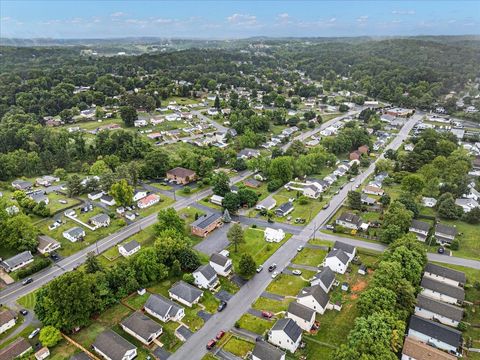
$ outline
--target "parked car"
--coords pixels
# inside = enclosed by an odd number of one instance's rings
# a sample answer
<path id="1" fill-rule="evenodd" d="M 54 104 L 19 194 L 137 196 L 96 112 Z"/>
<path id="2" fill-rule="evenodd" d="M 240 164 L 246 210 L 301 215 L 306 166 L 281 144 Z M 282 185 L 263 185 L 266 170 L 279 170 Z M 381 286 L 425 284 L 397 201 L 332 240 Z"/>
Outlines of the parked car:
<path id="1" fill-rule="evenodd" d="M 24 280 L 23 279 L 22 285 L 24 286 L 29 284 L 33 282 L 33 279 L 32 278 L 28 278 Z"/>
<path id="2" fill-rule="evenodd" d="M 267 318 L 269 319 L 273 317 L 274 314 L 271 312 L 263 310 L 262 313 L 262 317 Z"/>
<path id="3" fill-rule="evenodd" d="M 270 272 L 274 271 L 277 267 L 278 266 L 274 263 L 268 267 L 268 271 Z"/>
<path id="4" fill-rule="evenodd" d="M 221 331 L 217 333 L 216 338 L 218 340 L 219 340 L 225 335 L 225 331 L 221 330 Z"/>
<path id="5" fill-rule="evenodd" d="M 356 179 L 357 178 L 353 177 L 350 179 L 350 182 L 354 182 Z"/>
<path id="6" fill-rule="evenodd" d="M 437 251 L 439 254 L 444 254 L 445 252 L 445 248 L 443 247 L 439 247 Z"/>
<path id="7" fill-rule="evenodd" d="M 18 312 L 23 316 L 29 315 L 27 314 L 29 313 L 28 310 L 24 309 L 22 309 Z"/>
<path id="8" fill-rule="evenodd" d="M 301 245 L 297 247 L 297 252 L 301 252 L 304 248 L 304 247 L 305 246 Z"/>
<path id="9" fill-rule="evenodd" d="M 215 339 L 211 339 L 207 344 L 206 346 L 207 350 L 211 350 L 214 346 L 215 348 L 215 346 L 217 342 Z"/>
<path id="10" fill-rule="evenodd" d="M 274 271 L 272 274 L 272 276 L 271 276 L 273 279 L 277 277 L 279 273 L 278 271 Z"/>
<path id="11" fill-rule="evenodd" d="M 334 195 L 338 195 L 340 191 L 338 190 L 336 191 L 335 191 Z"/>
<path id="12" fill-rule="evenodd" d="M 302 274 L 301 270 L 296 269 L 292 271 L 292 274 L 299 276 Z"/>
<path id="13" fill-rule="evenodd" d="M 256 270 L 257 273 L 260 273 L 263 269 L 263 265 L 259 265 Z"/>
<path id="14" fill-rule="evenodd" d="M 59 260 L 59 255 L 55 252 L 54 252 L 50 254 L 50 257 L 55 261 Z"/>
<path id="15" fill-rule="evenodd" d="M 326 229 L 330 230 L 334 230 L 335 229 L 333 225 L 328 225 L 327 224 Z"/>
<path id="16" fill-rule="evenodd" d="M 330 204 L 328 203 L 326 203 L 322 208 L 323 210 L 324 208 L 324 210 L 328 208 Z"/>
<path id="17" fill-rule="evenodd" d="M 226 307 L 227 306 L 227 302 L 223 301 L 221 301 L 217 309 L 218 313 L 219 312 L 223 311 Z"/>
<path id="18" fill-rule="evenodd" d="M 28 337 L 29 339 L 33 339 L 40 331 L 40 328 L 36 328 L 36 329 L 32 331 Z"/>

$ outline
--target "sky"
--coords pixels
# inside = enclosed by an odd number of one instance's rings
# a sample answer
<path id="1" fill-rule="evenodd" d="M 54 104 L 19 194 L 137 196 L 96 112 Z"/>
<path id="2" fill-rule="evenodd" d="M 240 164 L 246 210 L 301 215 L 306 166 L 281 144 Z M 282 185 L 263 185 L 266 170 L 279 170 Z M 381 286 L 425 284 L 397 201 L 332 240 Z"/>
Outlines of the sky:
<path id="1" fill-rule="evenodd" d="M 299 1 L 242 1 L 238 0 L 210 1 L 171 1 L 59 0 L 53 1 L 31 0 L 0 0 L 0 37 L 33 38 L 111 38 L 149 36 L 171 38 L 231 39 L 255 36 L 286 37 L 378 36 L 447 35 L 480 34 L 480 0 L 462 1 L 394 1 L 390 0 L 378 1 Z"/>

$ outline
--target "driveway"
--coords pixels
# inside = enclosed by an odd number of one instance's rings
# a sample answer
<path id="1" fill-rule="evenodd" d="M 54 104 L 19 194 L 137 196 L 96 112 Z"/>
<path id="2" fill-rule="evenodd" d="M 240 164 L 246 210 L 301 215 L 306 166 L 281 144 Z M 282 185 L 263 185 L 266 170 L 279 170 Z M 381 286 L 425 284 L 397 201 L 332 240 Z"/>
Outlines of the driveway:
<path id="1" fill-rule="evenodd" d="M 254 332 L 241 328 L 235 328 L 235 327 L 231 329 L 231 332 L 239 337 L 241 337 L 247 340 L 251 340 L 256 341 L 256 339 L 262 334 L 258 334 Z"/>
<path id="2" fill-rule="evenodd" d="M 242 358 L 236 356 L 229 352 L 222 349 L 218 349 L 214 354 L 215 354 L 215 356 L 223 360 L 242 360 Z"/>
<path id="3" fill-rule="evenodd" d="M 219 252 L 228 247 L 230 243 L 227 237 L 227 233 L 233 223 L 228 223 L 215 230 L 209 234 L 206 238 L 199 243 L 194 246 L 195 249 L 209 256 L 214 253 Z"/>
<path id="4" fill-rule="evenodd" d="M 284 296 L 283 296 L 276 294 L 265 291 L 263 291 L 261 295 L 261 297 L 262 297 L 274 300 L 281 301 L 284 299 Z"/>
<path id="5" fill-rule="evenodd" d="M 219 292 L 214 295 L 215 297 L 221 301 L 223 301 L 227 302 L 234 296 L 228 292 L 224 290 L 220 290 Z"/>

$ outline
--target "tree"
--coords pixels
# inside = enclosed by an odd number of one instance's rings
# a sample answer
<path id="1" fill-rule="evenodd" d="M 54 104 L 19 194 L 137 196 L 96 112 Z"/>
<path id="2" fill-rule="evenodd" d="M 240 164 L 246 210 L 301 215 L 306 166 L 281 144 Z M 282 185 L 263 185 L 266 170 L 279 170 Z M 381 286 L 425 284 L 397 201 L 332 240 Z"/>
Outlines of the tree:
<path id="1" fill-rule="evenodd" d="M 244 242 L 244 233 L 242 228 L 240 224 L 236 223 L 234 224 L 233 224 L 231 228 L 228 230 L 227 235 L 228 240 L 234 245 L 234 250 L 236 254 L 238 251 L 238 245 Z"/>
<path id="2" fill-rule="evenodd" d="M 134 191 L 133 187 L 129 185 L 126 179 L 123 179 L 113 184 L 110 189 L 110 194 L 114 199 L 117 205 L 122 206 L 128 206 L 132 204 L 133 200 Z"/>
<path id="3" fill-rule="evenodd" d="M 232 220 L 228 210 L 229 209 L 225 209 L 224 213 L 223 214 L 222 221 L 225 223 L 230 223 L 231 221 Z"/>
<path id="4" fill-rule="evenodd" d="M 81 179 L 78 175 L 74 174 L 70 176 L 69 176 L 67 180 L 67 194 L 70 198 L 71 197 L 81 194 L 83 190 L 83 187 L 81 183 Z"/>
<path id="5" fill-rule="evenodd" d="M 342 112 L 346 112 L 350 109 L 349 108 L 348 106 L 344 104 L 340 104 L 339 107 L 339 111 Z"/>
<path id="6" fill-rule="evenodd" d="M 30 217 L 21 213 L 11 217 L 7 217 L 3 222 L 0 222 L 0 245 L 10 249 L 14 249 L 20 251 L 28 250 L 33 251 L 36 247 L 38 243 L 37 238 L 38 231 L 32 223 Z"/>
<path id="7" fill-rule="evenodd" d="M 55 346 L 62 338 L 61 332 L 56 328 L 52 326 L 45 326 L 40 330 L 39 339 L 42 345 L 50 348 Z"/>
<path id="8" fill-rule="evenodd" d="M 97 160 L 95 163 L 94 162 L 90 168 L 89 174 L 101 177 L 108 173 L 112 173 L 111 169 L 104 160 Z"/>
<path id="9" fill-rule="evenodd" d="M 214 102 L 214 106 L 216 109 L 220 109 L 220 100 L 218 96 L 218 94 L 215 98 Z"/>
<path id="10" fill-rule="evenodd" d="M 240 203 L 241 206 L 246 205 L 250 207 L 254 206 L 256 204 L 258 200 L 258 194 L 253 190 L 245 188 L 242 188 L 238 190 L 238 195 Z"/>
<path id="11" fill-rule="evenodd" d="M 401 184 L 402 188 L 402 190 L 414 197 L 419 195 L 422 191 L 425 186 L 425 182 L 422 176 L 417 174 L 411 174 L 404 177 Z"/>
<path id="12" fill-rule="evenodd" d="M 244 253 L 241 258 L 239 264 L 239 274 L 245 277 L 249 277 L 256 273 L 256 264 L 253 258 L 250 254 Z"/>
<path id="13" fill-rule="evenodd" d="M 165 230 L 169 229 L 173 230 L 179 234 L 185 234 L 185 222 L 178 214 L 173 208 L 166 208 L 168 209 L 163 209 L 158 212 L 157 219 L 157 224 L 155 224 L 155 229 L 158 234 Z"/>
<path id="14" fill-rule="evenodd" d="M 359 168 L 357 162 L 354 162 L 349 170 L 348 169 L 349 174 L 354 175 L 354 176 L 358 175 L 359 171 Z"/>
<path id="15" fill-rule="evenodd" d="M 132 266 L 135 271 L 137 280 L 140 286 L 146 286 L 156 281 L 165 279 L 168 275 L 168 270 L 166 266 L 158 261 L 157 253 L 156 253 L 155 249 L 150 247 L 150 248 L 141 249 L 135 256 L 132 260 Z"/>
<path id="16" fill-rule="evenodd" d="M 146 177 L 155 179 L 164 177 L 167 171 L 170 167 L 170 163 L 169 156 L 162 148 L 156 148 L 150 151 L 145 155 L 144 164 L 142 168 L 142 174 Z"/>
<path id="17" fill-rule="evenodd" d="M 392 225 L 396 225 L 403 233 L 407 232 L 410 226 L 413 217 L 413 213 L 410 210 L 406 209 L 405 205 L 398 201 L 394 201 L 389 207 L 385 214 L 383 223 L 383 227 L 386 228 Z"/>
<path id="18" fill-rule="evenodd" d="M 464 214 L 463 219 L 465 221 L 471 224 L 479 224 L 480 222 L 480 207 L 475 207 L 468 212 Z"/>
<path id="19" fill-rule="evenodd" d="M 389 194 L 385 193 L 381 196 L 380 201 L 380 203 L 385 207 L 386 207 L 390 204 L 391 200 L 391 198 Z"/>
<path id="20" fill-rule="evenodd" d="M 384 287 L 371 287 L 361 293 L 358 302 L 358 307 L 360 311 L 361 316 L 368 316 L 374 313 L 384 311 L 390 313 L 394 313 L 397 297 L 394 291 Z"/>
<path id="21" fill-rule="evenodd" d="M 455 220 L 461 217 L 463 213 L 463 209 L 459 206 L 455 204 L 455 200 L 453 198 L 450 193 L 450 196 L 446 198 L 441 201 L 439 200 L 439 204 L 437 204 L 438 208 L 438 215 L 442 218 L 444 219 Z"/>
<path id="22" fill-rule="evenodd" d="M 139 119 L 138 118 L 137 112 L 135 108 L 131 106 L 122 106 L 120 109 L 120 115 L 124 123 L 127 127 L 133 127 L 134 125 L 135 120 Z"/>
<path id="23" fill-rule="evenodd" d="M 348 197 L 348 201 L 349 207 L 356 210 L 360 210 L 362 206 L 361 198 L 361 194 L 359 192 L 355 191 L 349 191 L 347 197 Z"/>
<path id="24" fill-rule="evenodd" d="M 240 206 L 240 199 L 238 195 L 234 193 L 230 192 L 225 195 L 225 196 L 222 203 L 223 208 L 229 211 L 229 213 L 236 213 Z"/>
<path id="25" fill-rule="evenodd" d="M 193 285 L 195 280 L 193 274 L 191 273 L 186 273 L 184 274 L 183 275 L 182 280 L 189 284 L 191 284 Z"/>
<path id="26" fill-rule="evenodd" d="M 398 225 L 392 224 L 384 228 L 381 234 L 380 239 L 383 243 L 389 244 L 401 237 L 403 233 Z"/>
<path id="27" fill-rule="evenodd" d="M 90 252 L 87 254 L 87 258 L 85 262 L 85 271 L 88 273 L 95 273 L 99 271 L 102 271 L 102 267 L 98 260 L 98 258 L 96 257 L 94 252 Z"/>
<path id="28" fill-rule="evenodd" d="M 412 196 L 411 195 L 407 193 L 402 193 L 404 194 L 401 194 L 398 200 L 400 203 L 404 204 L 405 208 L 409 210 L 413 213 L 413 218 L 417 218 L 420 213 L 420 211 L 419 207 Z"/>
<path id="29" fill-rule="evenodd" d="M 220 171 L 212 177 L 211 183 L 213 192 L 215 194 L 223 197 L 228 193 L 230 192 L 230 180 L 228 176 L 225 172 L 221 171 Z"/>
<path id="30" fill-rule="evenodd" d="M 197 269 L 201 264 L 201 262 L 198 255 L 194 250 L 190 248 L 184 247 L 178 252 L 178 260 L 180 261 L 181 267 L 183 271 L 193 271 Z"/>

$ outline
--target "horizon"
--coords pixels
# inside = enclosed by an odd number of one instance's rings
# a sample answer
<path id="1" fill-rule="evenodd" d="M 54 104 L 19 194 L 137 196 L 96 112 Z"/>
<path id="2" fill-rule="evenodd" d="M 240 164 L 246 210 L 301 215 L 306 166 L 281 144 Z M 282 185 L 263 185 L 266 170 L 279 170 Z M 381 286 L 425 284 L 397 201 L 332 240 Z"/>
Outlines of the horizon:
<path id="1" fill-rule="evenodd" d="M 242 1 L 234 2 L 206 1 L 177 1 L 33 1 L 5 0 L 0 3 L 0 37 L 12 39 L 33 39 L 82 40 L 132 38 L 152 38 L 214 40 L 235 40 L 256 37 L 281 38 L 392 37 L 435 36 L 479 36 L 480 20 L 480 1 L 388 1 L 326 1 L 322 2 L 302 1 Z"/>

